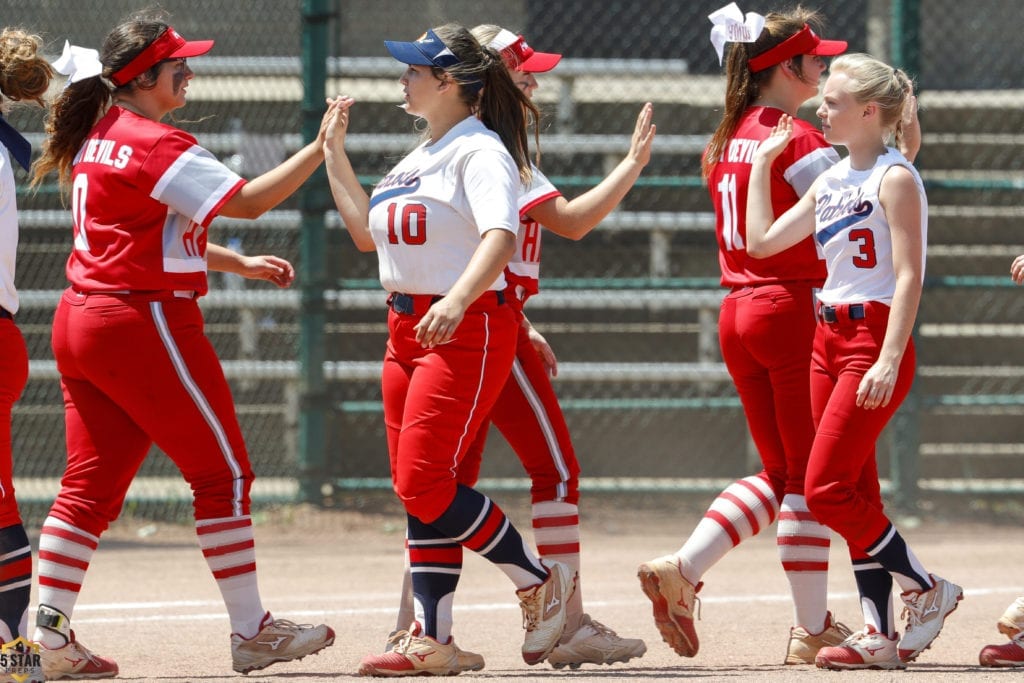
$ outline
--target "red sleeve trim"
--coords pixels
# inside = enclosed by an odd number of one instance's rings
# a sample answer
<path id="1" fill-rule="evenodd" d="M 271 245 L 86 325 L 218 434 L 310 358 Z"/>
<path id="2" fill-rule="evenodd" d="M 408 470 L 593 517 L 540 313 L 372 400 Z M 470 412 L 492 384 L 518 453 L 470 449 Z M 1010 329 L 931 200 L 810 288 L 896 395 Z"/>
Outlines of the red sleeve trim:
<path id="1" fill-rule="evenodd" d="M 538 197 L 521 208 L 519 212 L 520 220 L 522 221 L 527 218 L 530 210 L 543 203 L 563 195 L 559 190 L 554 190 L 546 194 Z"/>

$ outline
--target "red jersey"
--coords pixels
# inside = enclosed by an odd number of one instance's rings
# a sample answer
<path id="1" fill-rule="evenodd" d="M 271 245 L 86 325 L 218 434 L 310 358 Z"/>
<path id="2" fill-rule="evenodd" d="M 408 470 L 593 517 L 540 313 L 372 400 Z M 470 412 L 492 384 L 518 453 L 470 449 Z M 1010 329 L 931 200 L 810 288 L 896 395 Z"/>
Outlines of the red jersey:
<path id="1" fill-rule="evenodd" d="M 539 271 L 543 225 L 529 217 L 529 212 L 538 205 L 563 195 L 558 190 L 536 166 L 532 166 L 532 180 L 529 187 L 519 193 L 518 202 L 520 221 L 515 252 L 509 261 L 505 270 L 506 290 L 511 300 L 521 306 L 529 297 L 539 293 Z"/>
<path id="2" fill-rule="evenodd" d="M 722 155 L 707 180 L 716 215 L 716 236 L 718 243 L 722 285 L 732 287 L 785 282 L 809 281 L 819 287 L 824 281 L 827 270 L 812 236 L 789 249 L 767 258 L 757 259 L 748 256 L 745 249 L 745 216 L 752 157 L 761 142 L 767 138 L 783 112 L 779 109 L 767 107 L 750 107 L 744 114 L 734 134 L 727 142 Z M 794 119 L 792 139 L 780 156 L 774 161 L 771 170 L 771 197 L 774 215 L 778 217 L 795 204 L 821 173 L 839 161 L 839 156 L 818 130 L 804 120 Z"/>
<path id="3" fill-rule="evenodd" d="M 116 105 L 93 127 L 75 158 L 72 171 L 72 207 L 74 227 L 74 247 L 67 263 L 67 276 L 75 290 L 87 292 L 119 290 L 195 290 L 201 295 L 207 292 L 206 246 L 208 225 L 224 205 L 246 182 L 196 143 L 195 138 L 177 128 L 147 119 Z"/>

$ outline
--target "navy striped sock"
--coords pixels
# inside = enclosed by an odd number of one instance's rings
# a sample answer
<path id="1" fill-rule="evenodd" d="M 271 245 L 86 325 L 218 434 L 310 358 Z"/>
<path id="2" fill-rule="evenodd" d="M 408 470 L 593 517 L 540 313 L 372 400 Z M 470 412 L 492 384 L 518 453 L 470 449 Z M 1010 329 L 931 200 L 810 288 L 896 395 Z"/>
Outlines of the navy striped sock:
<path id="1" fill-rule="evenodd" d="M 892 575 L 903 591 L 922 591 L 931 589 L 934 585 L 933 581 L 891 522 L 883 534 L 864 551 L 871 556 Z"/>
<path id="2" fill-rule="evenodd" d="M 497 565 L 521 588 L 546 580 L 549 573 L 534 555 L 528 551 L 518 530 L 514 527 L 500 508 L 486 496 L 471 488 L 459 484 L 454 500 L 447 510 L 432 524 L 435 528 Z"/>
<path id="3" fill-rule="evenodd" d="M 19 524 L 0 529 L 0 620 L 7 628 L 12 639 L 22 636 L 31 637 L 24 631 L 27 627 L 27 611 L 29 606 L 32 574 L 31 548 L 24 527 Z"/>
<path id="4" fill-rule="evenodd" d="M 452 600 L 461 574 L 463 547 L 435 528 L 410 515 L 407 520 L 408 528 L 408 549 L 413 597 L 416 604 L 416 619 L 425 634 L 443 643 L 447 642 L 451 634 L 453 620 L 452 613 Z"/>

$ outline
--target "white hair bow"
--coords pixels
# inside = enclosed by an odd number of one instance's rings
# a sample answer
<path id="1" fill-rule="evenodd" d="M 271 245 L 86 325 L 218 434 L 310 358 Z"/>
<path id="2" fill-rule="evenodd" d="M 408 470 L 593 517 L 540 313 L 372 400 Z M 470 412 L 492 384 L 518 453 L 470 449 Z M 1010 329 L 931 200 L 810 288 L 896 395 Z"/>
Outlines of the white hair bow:
<path id="1" fill-rule="evenodd" d="M 66 41 L 61 57 L 53 62 L 53 68 L 59 73 L 69 76 L 67 85 L 92 77 L 99 76 L 102 72 L 103 66 L 99 59 L 98 50 L 74 46 Z"/>
<path id="2" fill-rule="evenodd" d="M 710 39 L 716 50 L 721 66 L 723 59 L 725 42 L 755 42 L 760 35 L 764 26 L 765 18 L 761 15 L 754 12 L 749 12 L 744 15 L 734 1 L 728 5 L 717 10 L 708 16 L 714 25 L 711 30 Z"/>

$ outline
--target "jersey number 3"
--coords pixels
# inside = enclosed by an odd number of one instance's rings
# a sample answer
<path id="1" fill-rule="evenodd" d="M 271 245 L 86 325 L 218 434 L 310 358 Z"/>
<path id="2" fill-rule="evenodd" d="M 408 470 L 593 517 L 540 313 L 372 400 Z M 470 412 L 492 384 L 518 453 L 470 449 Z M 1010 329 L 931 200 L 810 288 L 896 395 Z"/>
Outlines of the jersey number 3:
<path id="1" fill-rule="evenodd" d="M 387 229 L 388 243 L 393 244 L 422 245 L 426 242 L 426 221 L 427 207 L 422 204 L 402 204 L 399 217 L 399 204 L 393 203 L 387 207 L 388 224 Z"/>
<path id="2" fill-rule="evenodd" d="M 849 241 L 859 244 L 859 253 L 852 258 L 852 264 L 858 268 L 869 269 L 874 268 L 877 264 L 876 250 L 873 233 L 870 229 L 865 228 L 855 229 L 850 231 L 849 236 Z"/>

